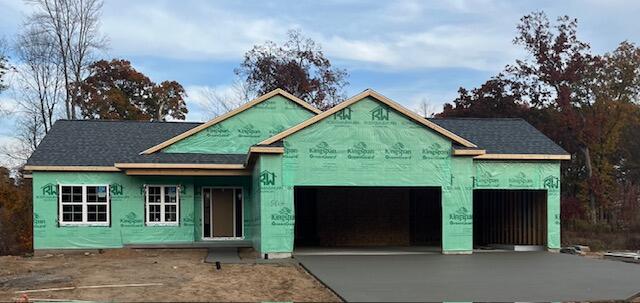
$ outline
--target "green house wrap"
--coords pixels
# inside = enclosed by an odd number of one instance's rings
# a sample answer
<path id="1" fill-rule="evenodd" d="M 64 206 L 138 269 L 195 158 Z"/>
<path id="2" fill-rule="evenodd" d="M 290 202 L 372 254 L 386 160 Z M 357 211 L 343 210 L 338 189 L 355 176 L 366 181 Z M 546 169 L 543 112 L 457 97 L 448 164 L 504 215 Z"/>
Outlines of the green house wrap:
<path id="1" fill-rule="evenodd" d="M 557 250 L 560 246 L 560 161 L 570 158 L 568 154 L 522 119 L 425 119 L 370 89 L 323 113 L 282 90 L 276 90 L 206 123 L 131 122 L 105 121 L 58 121 L 27 163 L 27 170 L 33 171 L 34 247 L 40 249 L 114 248 L 144 245 L 233 245 L 253 247 L 263 257 L 289 256 L 295 249 L 302 227 L 312 225 L 314 230 L 328 227 L 309 218 L 321 214 L 295 208 L 303 203 L 319 203 L 328 198 L 318 195 L 335 190 L 359 192 L 348 197 L 332 194 L 334 209 L 323 215 L 335 220 L 355 215 L 360 222 L 382 223 L 399 227 L 391 237 L 397 242 L 411 245 L 418 226 L 431 229 L 443 253 L 471 253 L 475 246 L 489 244 L 534 244 Z M 544 229 L 530 220 L 519 228 L 529 228 L 528 232 L 544 232 L 544 242 L 521 243 L 517 240 L 481 244 L 473 236 L 481 227 L 478 223 L 485 214 L 474 212 L 475 203 L 494 203 L 513 210 L 512 204 L 524 205 L 529 202 L 508 200 L 517 192 L 524 195 L 530 192 L 544 193 Z M 353 226 L 349 237 L 364 237 L 373 230 L 365 226 Z M 381 193 L 368 205 L 366 189 L 398 194 L 398 198 Z M 475 200 L 479 191 L 491 191 L 491 202 Z M 417 209 L 419 199 L 431 199 L 431 208 Z M 427 198 L 415 193 L 421 190 L 433 193 Z M 306 195 L 301 190 L 323 189 Z M 515 217 L 508 222 L 521 222 Z"/>

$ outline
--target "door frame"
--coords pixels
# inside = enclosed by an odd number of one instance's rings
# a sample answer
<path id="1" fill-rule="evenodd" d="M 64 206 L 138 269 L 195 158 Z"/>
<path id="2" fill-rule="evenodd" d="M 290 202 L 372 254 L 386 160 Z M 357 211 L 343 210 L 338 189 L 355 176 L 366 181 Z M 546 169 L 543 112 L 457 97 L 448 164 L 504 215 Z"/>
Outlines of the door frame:
<path id="1" fill-rule="evenodd" d="M 205 237 L 204 234 L 205 229 L 204 210 L 205 212 L 204 203 L 205 203 L 204 198 L 205 198 L 204 191 L 207 189 L 230 189 L 234 190 L 233 199 L 233 230 L 234 236 L 236 233 L 236 228 L 237 224 L 236 220 L 237 216 L 236 210 L 237 212 L 237 198 L 236 200 L 237 195 L 236 190 L 240 190 L 242 197 L 241 203 L 243 204 L 241 208 L 241 217 L 244 222 L 244 214 L 245 209 L 244 200 L 245 200 L 244 191 L 242 187 L 234 186 L 205 186 L 201 188 L 201 240 L 206 241 L 234 240 L 244 240 L 245 232 L 244 223 L 243 221 L 242 235 L 239 237 Z M 213 217 L 213 207 L 210 207 L 210 221 Z M 212 222 L 209 223 L 212 225 Z"/>

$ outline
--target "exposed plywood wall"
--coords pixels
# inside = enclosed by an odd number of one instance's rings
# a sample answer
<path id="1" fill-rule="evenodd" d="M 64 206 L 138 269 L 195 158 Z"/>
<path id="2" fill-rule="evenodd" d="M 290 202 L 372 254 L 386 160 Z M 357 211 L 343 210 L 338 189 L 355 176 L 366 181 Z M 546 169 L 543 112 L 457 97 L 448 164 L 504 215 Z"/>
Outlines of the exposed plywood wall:
<path id="1" fill-rule="evenodd" d="M 473 215 L 474 223 L 474 244 L 478 246 L 492 244 L 537 245 L 546 245 L 546 192 L 542 190 L 475 190 Z"/>

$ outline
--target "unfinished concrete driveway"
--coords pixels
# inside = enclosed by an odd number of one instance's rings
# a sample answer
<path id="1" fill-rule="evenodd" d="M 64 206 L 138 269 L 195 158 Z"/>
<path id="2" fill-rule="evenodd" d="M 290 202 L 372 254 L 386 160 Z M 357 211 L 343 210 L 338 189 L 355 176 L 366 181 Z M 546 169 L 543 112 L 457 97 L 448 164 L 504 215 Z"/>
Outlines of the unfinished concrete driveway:
<path id="1" fill-rule="evenodd" d="M 406 255 L 301 255 L 295 256 L 308 270 L 331 288 L 346 301 L 571 301 L 628 299 L 640 291 L 640 265 L 613 261 L 592 259 L 576 256 L 543 252 L 495 252 L 491 253 L 476 253 L 472 255 L 450 255 L 446 256 L 438 254 Z"/>

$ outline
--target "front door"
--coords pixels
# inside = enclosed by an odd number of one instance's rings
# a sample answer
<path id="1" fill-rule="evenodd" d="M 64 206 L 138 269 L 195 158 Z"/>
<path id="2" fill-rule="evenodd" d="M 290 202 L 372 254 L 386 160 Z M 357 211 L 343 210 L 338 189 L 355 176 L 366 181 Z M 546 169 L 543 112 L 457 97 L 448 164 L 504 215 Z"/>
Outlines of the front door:
<path id="1" fill-rule="evenodd" d="M 238 239 L 242 238 L 242 190 L 238 188 L 211 188 L 207 187 L 203 189 L 203 239 Z"/>

